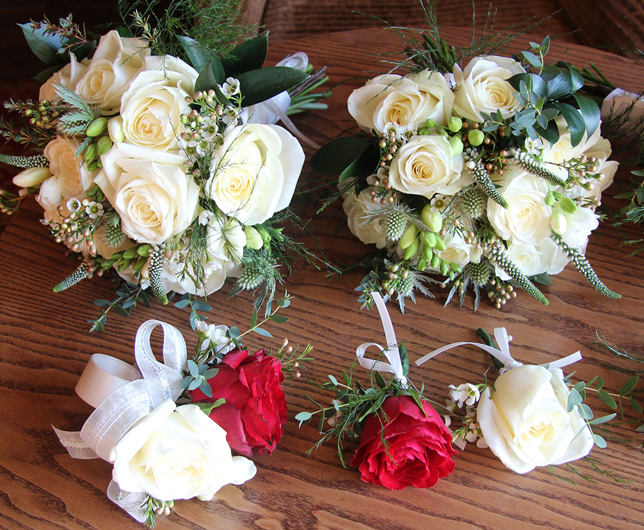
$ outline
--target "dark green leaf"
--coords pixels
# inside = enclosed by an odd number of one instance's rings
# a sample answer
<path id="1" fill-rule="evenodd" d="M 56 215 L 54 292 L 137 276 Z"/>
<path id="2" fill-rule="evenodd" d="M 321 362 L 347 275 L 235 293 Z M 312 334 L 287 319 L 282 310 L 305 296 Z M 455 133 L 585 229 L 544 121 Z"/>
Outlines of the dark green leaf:
<path id="1" fill-rule="evenodd" d="M 629 394 L 634 388 L 639 380 L 639 376 L 635 375 L 625 383 L 619 391 L 619 396 L 625 396 Z"/>
<path id="2" fill-rule="evenodd" d="M 281 315 L 271 315 L 270 314 L 269 319 L 279 324 L 283 324 L 287 322 L 288 322 L 289 318 Z"/>
<path id="3" fill-rule="evenodd" d="M 203 68 L 200 72 L 198 77 L 195 83 L 195 91 L 207 91 L 213 89 L 217 86 L 217 78 L 216 78 L 212 68 L 210 60 Z"/>
<path id="4" fill-rule="evenodd" d="M 604 381 L 601 377 L 597 377 L 596 391 L 602 389 L 604 385 Z"/>
<path id="5" fill-rule="evenodd" d="M 548 82 L 558 76 L 561 72 L 561 70 L 555 66 L 550 65 L 543 68 L 540 75 L 544 81 Z"/>
<path id="6" fill-rule="evenodd" d="M 613 413 L 608 415 L 593 419 L 588 422 L 589 424 L 596 425 L 602 424 L 610 421 L 614 418 L 615 418 L 617 414 Z"/>
<path id="7" fill-rule="evenodd" d="M 44 29 L 32 29 L 30 22 L 22 24 L 18 24 L 21 28 L 28 44 L 34 54 L 43 62 L 50 66 L 57 66 L 62 69 L 66 58 L 57 53 L 64 45 L 62 37 L 57 34 L 45 34 Z"/>
<path id="8" fill-rule="evenodd" d="M 403 373 L 404 376 L 407 376 L 409 371 L 409 362 L 408 353 L 404 345 L 402 343 L 399 347 L 401 361 Z"/>
<path id="9" fill-rule="evenodd" d="M 253 331 L 260 335 L 265 337 L 272 338 L 272 335 L 267 331 L 262 328 L 258 327 L 257 327 L 253 329 Z"/>
<path id="10" fill-rule="evenodd" d="M 65 65 L 57 65 L 46 69 L 37 74 L 33 79 L 39 83 L 43 84 L 55 73 Z"/>
<path id="11" fill-rule="evenodd" d="M 350 386 L 350 380 L 348 375 L 345 370 L 342 371 L 344 383 L 346 386 Z"/>
<path id="12" fill-rule="evenodd" d="M 113 306 L 113 310 L 118 314 L 121 316 L 128 317 L 130 313 L 127 309 L 125 309 L 120 305 L 117 304 Z"/>
<path id="13" fill-rule="evenodd" d="M 553 120 L 559 113 L 557 109 L 550 107 L 543 109 L 542 114 L 545 118 L 549 121 Z"/>
<path id="14" fill-rule="evenodd" d="M 318 172 L 334 175 L 338 175 L 346 169 L 372 144 L 369 140 L 359 137 L 343 137 L 331 141 L 320 148 L 314 155 L 311 160 L 311 167 Z"/>
<path id="15" fill-rule="evenodd" d="M 617 408 L 617 405 L 613 397 L 605 391 L 603 390 L 598 390 L 598 397 L 609 407 L 613 409 Z"/>
<path id="16" fill-rule="evenodd" d="M 341 183 L 347 179 L 353 177 L 366 177 L 374 173 L 378 165 L 379 159 L 379 149 L 371 143 L 345 170 L 341 172 L 337 183 Z"/>
<path id="17" fill-rule="evenodd" d="M 552 282 L 549 274 L 547 273 L 543 273 L 536 275 L 529 278 L 533 283 L 538 283 L 544 285 L 552 285 Z"/>
<path id="18" fill-rule="evenodd" d="M 521 91 L 521 84 L 524 83 L 529 87 L 530 91 L 536 95 L 537 99 L 548 95 L 548 90 L 546 82 L 537 74 L 520 73 L 513 76 L 507 80 L 510 84 L 517 92 Z"/>
<path id="19" fill-rule="evenodd" d="M 570 93 L 578 92 L 577 91 L 584 86 L 584 80 L 582 76 L 579 72 L 574 66 L 570 65 L 565 62 L 561 61 L 557 63 L 558 67 L 568 70 L 569 74 L 570 74 L 572 87 Z"/>
<path id="20" fill-rule="evenodd" d="M 641 414 L 643 411 L 642 407 L 636 400 L 632 395 L 629 399 L 629 402 L 634 411 Z"/>
<path id="21" fill-rule="evenodd" d="M 595 131 L 600 124 L 601 114 L 598 104 L 593 100 L 585 96 L 575 94 L 574 97 L 582 114 L 587 132 L 587 136 L 590 137 Z"/>
<path id="22" fill-rule="evenodd" d="M 252 70 L 260 69 L 264 63 L 268 52 L 268 33 L 264 33 L 251 39 L 246 40 L 231 52 L 227 58 L 222 60 L 222 66 L 227 76 L 237 77 L 238 74 Z"/>
<path id="23" fill-rule="evenodd" d="M 249 106 L 267 100 L 284 91 L 292 88 L 298 85 L 308 78 L 308 75 L 296 69 L 287 67 L 267 67 L 248 71 L 238 76 L 244 106 Z"/>
<path id="24" fill-rule="evenodd" d="M 548 98 L 551 100 L 557 100 L 570 94 L 572 90 L 572 82 L 570 74 L 565 71 L 561 71 L 561 73 L 556 77 L 547 82 Z"/>
<path id="25" fill-rule="evenodd" d="M 376 383 L 379 388 L 386 388 L 387 384 L 384 378 L 380 372 L 376 371 L 375 370 L 375 375 Z"/>
<path id="26" fill-rule="evenodd" d="M 212 52 L 201 45 L 198 41 L 186 36 L 177 36 L 178 39 L 182 45 L 192 65 L 197 71 L 201 72 L 206 65 L 210 62 L 212 71 L 218 83 L 220 84 L 224 82 L 226 78 L 223 66 L 217 57 Z"/>
<path id="27" fill-rule="evenodd" d="M 559 138 L 559 131 L 557 126 L 554 121 L 549 121 L 548 128 L 546 129 L 539 127 L 536 129 L 538 134 L 547 141 L 551 144 L 553 144 L 557 142 Z"/>
<path id="28" fill-rule="evenodd" d="M 583 138 L 585 130 L 585 123 L 583 118 L 579 112 L 570 104 L 556 102 L 552 104 L 560 111 L 567 123 L 570 131 L 571 139 L 571 143 L 573 147 L 577 146 Z"/>
<path id="29" fill-rule="evenodd" d="M 94 305 L 96 305 L 101 308 L 106 308 L 110 306 L 111 304 L 111 302 L 107 300 L 101 299 L 97 299 L 99 300 L 94 300 Z"/>
<path id="30" fill-rule="evenodd" d="M 256 308 L 254 308 L 252 313 L 251 320 L 251 328 L 255 327 L 255 326 L 257 322 L 258 313 Z"/>

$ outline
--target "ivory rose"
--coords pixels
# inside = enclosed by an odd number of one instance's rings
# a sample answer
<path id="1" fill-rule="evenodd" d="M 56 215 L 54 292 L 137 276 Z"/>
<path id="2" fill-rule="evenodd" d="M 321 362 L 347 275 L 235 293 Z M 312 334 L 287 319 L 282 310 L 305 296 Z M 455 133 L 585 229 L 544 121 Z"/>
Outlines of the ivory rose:
<path id="1" fill-rule="evenodd" d="M 178 138 L 184 127 L 180 120 L 181 114 L 187 114 L 191 111 L 185 98 L 193 95 L 195 82 L 199 73 L 179 58 L 168 56 L 149 56 L 143 60 L 143 70 L 135 78 L 121 100 L 121 108 L 122 128 L 126 141 L 134 145 L 162 150 L 174 149 L 178 147 Z"/>
<path id="2" fill-rule="evenodd" d="M 122 95 L 129 87 L 131 82 L 143 67 L 143 59 L 151 54 L 146 42 L 138 38 L 123 38 L 114 29 L 102 37 L 86 72 L 79 80 L 75 90 L 86 101 L 97 105 L 105 115 L 117 114 L 120 108 Z"/>
<path id="3" fill-rule="evenodd" d="M 79 63 L 74 54 L 70 54 L 70 63 L 66 65 L 61 69 L 53 74 L 40 88 L 38 99 L 52 101 L 61 99 L 56 92 L 55 85 L 64 86 L 73 91 L 81 77 L 85 75 L 89 61 L 85 59 Z"/>
<path id="4" fill-rule="evenodd" d="M 350 230 L 359 240 L 365 244 L 375 244 L 378 249 L 384 248 L 387 244 L 386 229 L 386 218 L 383 216 L 369 221 L 369 213 L 382 210 L 384 208 L 378 203 L 372 202 L 368 189 L 364 189 L 360 194 L 351 193 L 345 196 L 343 208 L 347 216 L 347 222 Z"/>
<path id="5" fill-rule="evenodd" d="M 221 487 L 228 484 L 241 484 L 250 479 L 256 474 L 256 468 L 252 461 L 240 456 L 233 457 L 226 439 L 226 432 L 214 422 L 195 405 L 185 405 L 178 407 L 171 400 L 167 400 L 131 428 L 115 446 L 109 458 L 114 462 L 113 479 L 123 491 L 147 494 L 161 501 L 166 501 L 198 497 L 202 500 L 210 500 Z"/>
<path id="6" fill-rule="evenodd" d="M 522 66 L 512 59 L 498 56 L 481 56 L 473 58 L 463 70 L 455 63 L 454 70 L 454 75 L 456 86 L 454 91 L 455 97 L 453 110 L 455 115 L 477 122 L 484 122 L 481 112 L 489 114 L 500 111 L 504 119 L 513 116 L 521 106 L 519 101 L 514 95 L 514 90 L 506 80 L 516 74 L 525 72 Z"/>
<path id="7" fill-rule="evenodd" d="M 289 205 L 304 162 L 304 153 L 298 141 L 283 128 L 273 125 L 250 124 L 233 128 L 225 137 L 223 143 L 214 154 L 210 179 L 206 182 L 205 193 L 225 214 L 234 217 L 242 224 L 251 225 L 262 223 Z"/>
<path id="8" fill-rule="evenodd" d="M 505 208 L 491 199 L 488 199 L 488 217 L 496 233 L 506 241 L 517 241 L 537 246 L 551 234 L 551 214 L 552 208 L 545 203 L 545 197 L 549 190 L 547 182 L 543 179 L 524 172 L 510 170 L 505 172 L 499 191 L 507 202 L 509 207 Z"/>
<path id="9" fill-rule="evenodd" d="M 348 98 L 348 111 L 361 127 L 369 132 L 373 129 L 382 133 L 389 122 L 398 126 L 401 132 L 423 126 L 427 119 L 432 119 L 438 125 L 447 125 L 447 120 L 451 117 L 454 96 L 445 78 L 440 73 L 425 71 L 406 77 L 391 74 L 379 76 L 370 80 L 362 87 L 354 91 Z"/>
<path id="10" fill-rule="evenodd" d="M 516 367 L 505 372 L 495 381 L 493 394 L 489 387 L 483 392 L 478 405 L 477 420 L 486 442 L 495 455 L 509 468 L 518 473 L 526 473 L 538 466 L 558 465 L 584 457 L 591 451 L 594 442 L 590 430 L 576 408 L 568 413 L 567 406 L 569 391 L 563 380 L 563 372 L 559 369 L 547 369 L 542 366 L 529 365 Z"/>
<path id="11" fill-rule="evenodd" d="M 420 135 L 414 137 L 400 148 L 396 156 L 392 161 L 389 173 L 389 181 L 393 188 L 404 193 L 424 196 L 428 198 L 439 192 L 445 195 L 452 195 L 474 182 L 468 171 L 463 173 L 463 155 L 453 156 L 453 151 L 448 140 L 441 135 Z"/>
<path id="12" fill-rule="evenodd" d="M 114 145 L 108 153 L 102 156 L 103 169 L 97 175 L 95 181 L 118 213 L 121 219 L 123 232 L 131 238 L 141 243 L 159 244 L 165 242 L 170 236 L 178 234 L 187 228 L 196 216 L 196 209 L 198 201 L 199 187 L 184 171 L 184 159 L 177 155 L 120 143 Z"/>

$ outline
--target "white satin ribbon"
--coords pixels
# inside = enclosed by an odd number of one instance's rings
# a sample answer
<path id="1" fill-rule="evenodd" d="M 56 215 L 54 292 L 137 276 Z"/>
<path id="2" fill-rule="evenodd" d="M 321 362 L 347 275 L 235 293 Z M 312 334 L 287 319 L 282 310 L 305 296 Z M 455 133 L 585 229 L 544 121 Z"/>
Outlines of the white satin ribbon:
<path id="1" fill-rule="evenodd" d="M 320 145 L 313 141 L 300 132 L 292 121 L 282 109 L 271 101 L 269 100 L 263 102 L 266 107 L 277 116 L 291 133 L 303 142 L 307 144 L 315 149 L 319 149 Z"/>
<path id="2" fill-rule="evenodd" d="M 404 374 L 399 349 L 392 322 L 383 300 L 379 293 L 373 291 L 372 296 L 376 306 L 380 315 L 387 343 L 387 349 L 376 343 L 362 343 L 356 350 L 356 354 L 359 364 L 364 368 L 370 371 L 374 370 L 380 372 L 384 372 L 393 374 L 396 380 L 400 382 L 403 387 L 407 387 L 407 379 Z M 364 358 L 367 349 L 373 345 L 382 351 L 389 361 L 389 363 Z"/>
<path id="3" fill-rule="evenodd" d="M 112 450 L 123 436 L 134 424 L 167 399 L 175 401 L 181 393 L 182 370 L 187 360 L 186 344 L 180 332 L 171 325 L 155 320 L 149 320 L 140 326 L 135 338 L 134 355 L 141 374 L 133 367 L 116 358 L 96 353 L 91 357 L 76 387 L 77 394 L 85 401 L 96 409 L 88 418 L 80 432 L 71 432 L 54 429 L 61 443 L 73 458 L 87 459 L 100 458 L 109 461 Z M 108 497 L 141 523 L 145 520 L 139 505 L 145 498 L 145 494 L 134 494 L 121 491 L 113 481 L 108 488 Z M 163 363 L 157 362 L 150 345 L 150 339 L 153 329 L 160 325 L 164 328 Z"/>
<path id="4" fill-rule="evenodd" d="M 500 361 L 504 366 L 500 373 L 502 373 L 508 370 L 523 365 L 511 356 L 509 346 L 510 339 L 505 328 L 495 328 L 494 333 L 499 349 L 497 349 L 482 343 L 464 342 L 453 343 L 442 347 L 430 353 L 415 361 L 416 365 L 420 365 L 443 352 L 461 346 L 475 346 L 485 351 Z M 561 359 L 547 363 L 550 368 L 562 368 L 579 361 L 583 359 L 579 350 L 573 354 Z"/>

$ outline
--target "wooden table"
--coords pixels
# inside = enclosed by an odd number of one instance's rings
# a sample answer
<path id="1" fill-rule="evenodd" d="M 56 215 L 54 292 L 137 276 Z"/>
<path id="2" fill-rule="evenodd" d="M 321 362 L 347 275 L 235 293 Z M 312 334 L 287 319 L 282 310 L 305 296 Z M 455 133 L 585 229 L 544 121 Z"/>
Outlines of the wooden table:
<path id="1" fill-rule="evenodd" d="M 26 209 L 14 217 L 0 240 L 0 345 L 0 529 L 123 529 L 140 527 L 105 496 L 112 466 L 102 460 L 72 460 L 58 443 L 50 425 L 77 431 L 92 410 L 74 394 L 74 387 L 90 355 L 100 351 L 133 363 L 132 346 L 137 327 L 148 318 L 160 318 L 182 329 L 190 347 L 197 341 L 188 324 L 186 311 L 170 307 L 137 308 L 131 318 L 110 317 L 105 334 L 88 334 L 85 319 L 98 314 L 91 300 L 112 297 L 111 283 L 106 278 L 85 282 L 57 296 L 50 289 L 74 267 L 38 222 L 37 210 Z M 330 402 L 331 396 L 302 379 L 285 383 L 290 417 L 283 440 L 273 455 L 254 457 L 258 476 L 242 486 L 225 486 L 212 502 L 180 501 L 172 515 L 159 521 L 158 528 L 350 529 L 455 528 L 636 528 L 644 519 L 644 456 L 635 448 L 639 442 L 633 422 L 615 427 L 614 435 L 632 440 L 628 445 L 611 442 L 607 450 L 594 449 L 592 455 L 618 476 L 635 481 L 625 486 L 598 478 L 598 484 L 570 485 L 542 468 L 522 477 L 508 470 L 490 451 L 469 447 L 456 457 L 457 469 L 430 490 L 407 489 L 395 492 L 363 483 L 356 470 L 342 468 L 331 444 L 308 456 L 306 452 L 318 438 L 314 425 L 299 427 L 292 417 L 309 406 L 303 395 Z M 453 304 L 443 309 L 445 293 L 435 289 L 438 300 L 424 299 L 409 305 L 405 316 L 392 306 L 391 313 L 399 340 L 407 340 L 412 361 L 444 343 L 476 340 L 475 329 L 505 326 L 513 337 L 513 353 L 518 360 L 538 364 L 581 350 L 585 359 L 573 367 L 583 380 L 601 374 L 610 389 L 618 389 L 630 376 L 605 368 L 604 363 L 628 367 L 594 344 L 596 330 L 633 353 L 644 351 L 644 262 L 641 257 L 627 258 L 617 230 L 605 223 L 592 235 L 587 254 L 608 287 L 624 294 L 622 300 L 609 300 L 596 293 L 577 272 L 568 267 L 545 292 L 551 303 L 545 308 L 524 293 L 499 311 L 483 303 L 478 312 Z M 249 340 L 249 348 L 276 347 L 285 335 L 294 343 L 313 343 L 315 360 L 307 376 L 318 383 L 350 364 L 357 346 L 366 341 L 384 342 L 378 314 L 359 310 L 354 289 L 362 277 L 359 271 L 337 280 L 327 280 L 324 273 L 305 267 L 285 284 L 294 297 L 287 325 L 269 327 L 276 339 Z M 397 41 L 388 33 L 371 29 L 308 38 L 272 47 L 270 60 L 278 60 L 286 52 L 307 51 L 315 65 L 327 64 L 333 83 L 360 76 L 362 71 L 383 71 L 376 57 L 365 58 L 365 54 L 397 49 Z M 473 348 L 461 348 L 411 371 L 410 377 L 418 384 L 424 381 L 428 397 L 443 401 L 449 385 L 478 379 L 490 363 L 485 354 Z M 573 46 L 566 50 L 554 45 L 553 52 L 580 66 L 592 60 L 624 88 L 638 91 L 644 84 L 644 68 L 617 56 Z M 335 88 L 329 111 L 298 119 L 302 131 L 319 142 L 352 125 L 344 104 L 350 92 L 364 81 L 355 79 Z M 337 259 L 366 252 L 343 224 L 343 214 L 333 206 L 314 228 L 322 245 Z M 251 297 L 245 294 L 229 300 L 230 284 L 210 298 L 212 321 L 245 328 L 250 320 Z M 457 42 L 464 42 L 468 35 L 461 30 L 448 32 Z M 556 471 L 566 479 L 576 478 L 562 466 Z M 596 411 L 604 412 L 600 401 L 590 400 Z M 586 463 L 576 467 L 592 476 Z M 620 171 L 620 178 L 627 181 L 628 171 Z"/>

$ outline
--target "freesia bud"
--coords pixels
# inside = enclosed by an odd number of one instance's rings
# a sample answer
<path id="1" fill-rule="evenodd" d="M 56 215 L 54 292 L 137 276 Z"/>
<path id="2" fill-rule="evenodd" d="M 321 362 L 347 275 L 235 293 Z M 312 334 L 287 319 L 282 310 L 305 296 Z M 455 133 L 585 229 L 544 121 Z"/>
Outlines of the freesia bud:
<path id="1" fill-rule="evenodd" d="M 13 184 L 19 187 L 26 188 L 36 186 L 40 184 L 53 175 L 52 174 L 48 167 L 35 167 L 33 168 L 29 168 L 22 171 L 13 177 Z"/>
<path id="2" fill-rule="evenodd" d="M 109 120 L 107 127 L 109 136 L 113 143 L 122 142 L 126 139 L 123 131 L 123 119 L 119 116 L 115 116 Z"/>
<path id="3" fill-rule="evenodd" d="M 107 118 L 97 118 L 89 124 L 86 130 L 86 135 L 89 137 L 97 137 L 101 135 L 104 131 L 106 127 L 108 122 Z"/>
<path id="4" fill-rule="evenodd" d="M 570 214 L 574 214 L 578 208 L 576 204 L 573 200 L 569 198 L 564 196 L 559 199 L 559 204 L 563 212 Z"/>
<path id="5" fill-rule="evenodd" d="M 565 233 L 567 229 L 567 221 L 565 215 L 558 209 L 553 209 L 552 213 L 551 222 L 551 227 L 556 233 L 561 234 Z"/>
<path id="6" fill-rule="evenodd" d="M 244 227 L 244 231 L 246 236 L 246 245 L 251 248 L 255 250 L 259 250 L 263 246 L 264 242 L 259 232 L 253 227 L 248 225 Z"/>

